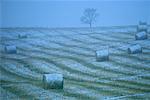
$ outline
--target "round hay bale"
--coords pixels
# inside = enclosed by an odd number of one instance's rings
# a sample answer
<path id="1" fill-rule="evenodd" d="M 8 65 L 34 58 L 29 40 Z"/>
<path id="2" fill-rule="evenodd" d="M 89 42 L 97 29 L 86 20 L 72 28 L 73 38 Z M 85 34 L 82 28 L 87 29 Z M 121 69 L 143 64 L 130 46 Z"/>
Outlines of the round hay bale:
<path id="1" fill-rule="evenodd" d="M 142 25 L 138 25 L 137 28 L 137 32 L 142 32 L 143 31 L 147 32 L 147 28 L 148 30 L 147 25 L 143 24 Z"/>
<path id="2" fill-rule="evenodd" d="M 18 34 L 18 38 L 27 38 L 27 34 Z"/>
<path id="3" fill-rule="evenodd" d="M 61 74 L 44 74 L 43 76 L 43 80 L 44 88 L 47 89 L 63 89 L 63 75 Z"/>
<path id="4" fill-rule="evenodd" d="M 107 49 L 105 50 L 100 50 L 96 51 L 96 61 L 105 61 L 109 60 L 109 50 Z"/>
<path id="5" fill-rule="evenodd" d="M 5 46 L 5 48 L 4 48 L 6 53 L 12 54 L 17 53 L 17 49 L 16 46 L 12 45 L 12 46 L 7 45 L 9 46 Z"/>
<path id="6" fill-rule="evenodd" d="M 150 26 L 147 31 L 148 34 L 150 34 Z"/>
<path id="7" fill-rule="evenodd" d="M 144 21 L 141 21 L 140 20 L 139 25 L 146 25 L 148 24 Z"/>
<path id="8" fill-rule="evenodd" d="M 135 38 L 137 40 L 143 40 L 148 38 L 148 36 L 146 32 L 144 31 L 142 32 L 140 32 L 136 33 Z"/>
<path id="9" fill-rule="evenodd" d="M 137 44 L 130 46 L 128 49 L 128 53 L 131 54 L 142 53 L 142 47 L 138 44 Z"/>

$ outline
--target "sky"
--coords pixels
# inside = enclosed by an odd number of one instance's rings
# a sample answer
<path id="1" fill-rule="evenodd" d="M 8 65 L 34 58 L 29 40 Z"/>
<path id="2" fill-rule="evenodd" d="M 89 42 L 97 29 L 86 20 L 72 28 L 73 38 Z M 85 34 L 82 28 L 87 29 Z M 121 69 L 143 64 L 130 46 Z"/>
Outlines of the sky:
<path id="1" fill-rule="evenodd" d="M 80 18 L 83 14 L 84 9 L 89 8 L 96 8 L 99 15 L 97 18 L 97 20 L 93 26 L 110 26 L 129 25 L 133 25 L 138 24 L 139 21 L 145 21 L 149 23 L 150 25 L 150 0 L 99 0 L 0 0 L 0 21 L 1 25 L 0 27 L 86 27 L 89 25 L 83 24 L 80 20 Z"/>

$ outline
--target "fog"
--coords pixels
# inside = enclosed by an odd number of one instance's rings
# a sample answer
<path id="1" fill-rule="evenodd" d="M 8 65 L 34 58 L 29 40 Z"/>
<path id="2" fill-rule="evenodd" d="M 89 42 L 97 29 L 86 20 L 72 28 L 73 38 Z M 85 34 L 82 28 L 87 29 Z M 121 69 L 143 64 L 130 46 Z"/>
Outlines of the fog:
<path id="1" fill-rule="evenodd" d="M 73 1 L 65 0 L 61 1 L 59 0 L 55 1 L 49 0 L 19 0 L 1 0 L 1 7 L 2 9 L 0 17 L 1 17 L 1 22 L 2 26 L 0 27 L 87 27 L 88 25 L 81 23 L 80 18 L 82 15 L 85 8 L 96 8 L 99 15 L 96 22 L 93 26 L 104 26 L 133 25 L 137 24 L 140 20 L 149 22 L 150 24 L 150 1 L 146 0 L 130 0 L 132 1 L 126 0 L 127 1 L 112 0 L 102 1 L 104 0 L 99 1 L 82 0 L 71 0 Z"/>

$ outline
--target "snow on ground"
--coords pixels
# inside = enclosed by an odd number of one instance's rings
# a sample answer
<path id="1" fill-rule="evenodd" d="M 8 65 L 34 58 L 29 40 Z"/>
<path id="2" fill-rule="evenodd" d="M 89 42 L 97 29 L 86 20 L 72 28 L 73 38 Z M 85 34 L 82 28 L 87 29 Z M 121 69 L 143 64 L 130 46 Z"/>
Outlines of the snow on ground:
<path id="1" fill-rule="evenodd" d="M 107 99 L 138 99 L 149 98 L 150 86 L 150 74 L 149 76 L 150 70 L 150 55 L 150 34 L 147 40 L 135 40 L 136 26 L 132 26 L 124 27 L 119 27 L 109 27 L 89 29 L 87 28 L 74 28 L 66 29 L 68 28 L 56 29 L 18 29 L 1 29 L 0 54 L 1 66 L 0 64 L 1 69 L 0 74 L 1 85 L 0 89 L 2 93 L 1 92 L 0 98 L 5 99 L 13 98 L 18 99 L 68 99 L 66 100 L 79 99 Z M 62 73 L 64 76 L 64 90 L 50 89 L 48 90 L 43 88 L 42 81 L 42 75 L 45 73 Z M 95 50 L 107 49 L 108 46 L 109 48 L 110 57 L 109 61 L 97 62 L 95 56 Z M 143 49 L 143 53 L 130 55 L 127 52 L 127 48 L 134 44 L 140 44 Z M 17 45 L 17 54 L 6 54 L 4 51 L 4 46 L 7 45 Z M 18 38 L 18 34 L 27 34 L 27 38 Z"/>

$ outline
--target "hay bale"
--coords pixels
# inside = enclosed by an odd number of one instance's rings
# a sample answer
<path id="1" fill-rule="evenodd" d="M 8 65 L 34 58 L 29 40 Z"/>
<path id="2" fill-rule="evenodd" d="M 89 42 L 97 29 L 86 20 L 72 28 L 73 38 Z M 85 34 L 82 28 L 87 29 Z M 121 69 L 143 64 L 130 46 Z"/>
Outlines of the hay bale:
<path id="1" fill-rule="evenodd" d="M 6 53 L 12 54 L 17 53 L 17 49 L 16 46 L 12 45 L 13 46 L 8 45 L 6 47 L 5 45 L 5 49 L 4 47 Z"/>
<path id="2" fill-rule="evenodd" d="M 141 21 L 140 20 L 139 25 L 146 25 L 148 24 L 144 21 Z"/>
<path id="3" fill-rule="evenodd" d="M 44 74 L 43 76 L 43 80 L 44 88 L 47 89 L 63 89 L 63 75 L 61 74 Z"/>
<path id="4" fill-rule="evenodd" d="M 144 22 L 140 21 L 138 26 L 137 27 L 137 32 L 142 32 L 143 31 L 147 32 L 148 27 L 146 22 Z"/>
<path id="5" fill-rule="evenodd" d="M 148 38 L 148 36 L 146 32 L 144 31 L 142 32 L 140 32 L 136 33 L 135 38 L 137 40 L 143 40 Z"/>
<path id="6" fill-rule="evenodd" d="M 150 28 L 148 28 L 147 33 L 150 34 Z"/>
<path id="7" fill-rule="evenodd" d="M 102 50 L 96 51 L 96 61 L 105 61 L 109 60 L 109 50 L 108 49 L 104 50 L 106 49 Z"/>
<path id="8" fill-rule="evenodd" d="M 18 34 L 18 38 L 27 38 L 27 34 Z"/>
<path id="9" fill-rule="evenodd" d="M 138 25 L 137 28 L 137 32 L 142 32 L 143 31 L 147 32 L 147 25 Z"/>
<path id="10" fill-rule="evenodd" d="M 142 47 L 138 44 L 137 44 L 130 46 L 128 49 L 128 53 L 131 54 L 142 53 Z"/>

